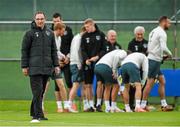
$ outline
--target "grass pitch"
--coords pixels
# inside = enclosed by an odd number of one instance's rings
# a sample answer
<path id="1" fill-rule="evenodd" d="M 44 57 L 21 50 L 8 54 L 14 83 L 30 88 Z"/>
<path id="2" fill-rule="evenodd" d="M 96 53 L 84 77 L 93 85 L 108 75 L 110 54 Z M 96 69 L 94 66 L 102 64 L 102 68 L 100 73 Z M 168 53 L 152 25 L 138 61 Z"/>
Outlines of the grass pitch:
<path id="1" fill-rule="evenodd" d="M 87 113 L 81 112 L 77 114 L 67 113 L 56 113 L 56 106 L 55 101 L 46 101 L 45 105 L 46 107 L 47 114 L 45 115 L 50 119 L 47 121 L 41 121 L 40 123 L 36 123 L 34 124 L 30 123 L 31 118 L 29 116 L 29 111 L 30 101 L 2 100 L 0 100 L 0 126 L 180 126 L 180 113 L 179 111 L 167 112 L 163 112 L 157 111 L 145 113 L 92 113 Z"/>

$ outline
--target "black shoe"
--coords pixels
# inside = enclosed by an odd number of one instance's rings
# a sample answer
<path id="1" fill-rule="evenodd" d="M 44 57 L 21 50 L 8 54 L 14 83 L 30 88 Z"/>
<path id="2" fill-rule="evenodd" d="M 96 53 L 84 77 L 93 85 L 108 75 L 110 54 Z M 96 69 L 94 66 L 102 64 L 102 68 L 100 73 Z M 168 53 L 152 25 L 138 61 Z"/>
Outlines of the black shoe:
<path id="1" fill-rule="evenodd" d="M 48 118 L 44 117 L 40 117 L 42 118 L 38 118 L 39 121 L 44 120 L 48 120 Z"/>
<path id="2" fill-rule="evenodd" d="M 91 106 L 88 110 L 88 112 L 95 112 L 95 109 L 92 107 Z"/>
<path id="3" fill-rule="evenodd" d="M 96 111 L 99 112 L 103 112 L 101 106 L 102 105 L 98 105 L 96 108 Z"/>

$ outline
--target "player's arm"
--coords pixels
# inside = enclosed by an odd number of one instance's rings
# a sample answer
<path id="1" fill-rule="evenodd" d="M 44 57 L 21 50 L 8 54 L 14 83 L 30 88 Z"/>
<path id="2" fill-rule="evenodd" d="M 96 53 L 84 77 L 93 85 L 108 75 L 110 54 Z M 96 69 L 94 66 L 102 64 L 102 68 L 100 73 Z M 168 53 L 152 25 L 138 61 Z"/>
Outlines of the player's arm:
<path id="1" fill-rule="evenodd" d="M 21 66 L 23 74 L 26 76 L 29 74 L 29 59 L 30 51 L 32 40 L 30 33 L 31 32 L 26 32 L 26 33 L 23 38 L 22 42 L 21 53 Z"/>
<path id="2" fill-rule="evenodd" d="M 167 37 L 162 35 L 161 35 L 159 39 L 161 48 L 163 52 L 164 53 L 170 57 L 172 57 L 172 53 L 171 52 L 168 48 L 166 43 L 167 41 Z"/>
<path id="3" fill-rule="evenodd" d="M 144 58 L 142 66 L 143 74 L 141 83 L 143 84 L 141 85 L 144 85 L 146 81 L 148 74 L 148 70 L 149 66 L 148 63 L 148 59 L 145 55 Z"/>
<path id="4" fill-rule="evenodd" d="M 86 44 L 86 40 L 84 36 L 82 36 L 81 42 L 81 46 L 80 46 L 81 48 L 81 52 L 83 60 L 83 63 L 88 64 L 86 65 L 90 65 L 91 63 L 91 62 L 87 54 Z"/>

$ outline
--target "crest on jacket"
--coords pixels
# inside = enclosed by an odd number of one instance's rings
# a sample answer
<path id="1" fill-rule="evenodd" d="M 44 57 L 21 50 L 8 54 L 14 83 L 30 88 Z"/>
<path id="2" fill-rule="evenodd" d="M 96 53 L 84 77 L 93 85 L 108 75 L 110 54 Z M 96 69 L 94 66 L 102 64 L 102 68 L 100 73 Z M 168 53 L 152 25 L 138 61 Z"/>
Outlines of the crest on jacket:
<path id="1" fill-rule="evenodd" d="M 88 38 L 90 37 L 86 38 L 86 43 L 89 43 L 90 42 L 90 38 Z"/>
<path id="2" fill-rule="evenodd" d="M 98 34 L 96 37 L 96 40 L 100 40 L 101 38 Z"/>

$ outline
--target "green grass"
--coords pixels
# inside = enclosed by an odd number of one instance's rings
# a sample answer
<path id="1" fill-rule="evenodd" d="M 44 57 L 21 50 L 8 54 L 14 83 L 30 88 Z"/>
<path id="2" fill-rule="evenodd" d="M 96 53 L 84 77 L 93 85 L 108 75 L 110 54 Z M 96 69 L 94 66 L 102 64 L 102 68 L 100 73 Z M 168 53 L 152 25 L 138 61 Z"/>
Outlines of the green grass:
<path id="1" fill-rule="evenodd" d="M 156 111 L 158 112 L 140 113 L 116 113 L 112 114 L 100 113 L 85 113 L 81 112 L 77 114 L 68 113 L 64 113 L 60 114 L 55 112 L 56 108 L 55 102 L 53 101 L 46 101 L 45 105 L 46 107 L 47 114 L 45 115 L 50 119 L 47 121 L 43 121 L 39 123 L 33 124 L 29 123 L 31 119 L 29 115 L 29 109 L 30 101 L 4 100 L 0 100 L 0 126 L 35 126 L 33 125 L 40 126 L 125 126 L 123 125 L 130 126 L 180 126 L 180 113 L 179 111 L 167 112 L 162 112 Z"/>

